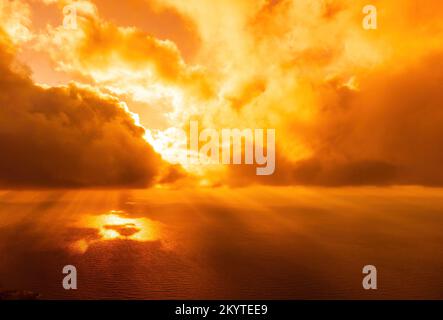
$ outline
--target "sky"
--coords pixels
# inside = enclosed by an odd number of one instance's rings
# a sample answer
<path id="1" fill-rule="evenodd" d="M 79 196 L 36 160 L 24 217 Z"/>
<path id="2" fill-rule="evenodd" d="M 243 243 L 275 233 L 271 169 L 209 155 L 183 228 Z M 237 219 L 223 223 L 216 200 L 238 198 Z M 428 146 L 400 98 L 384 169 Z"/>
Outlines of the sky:
<path id="1" fill-rule="evenodd" d="M 1 188 L 102 188 L 210 186 L 241 186 L 250 185 L 335 187 L 410 185 L 442 187 L 443 95 L 443 2 L 436 0 L 422 2 L 414 0 L 369 1 L 377 8 L 377 30 L 365 30 L 362 25 L 366 0 L 309 1 L 269 0 L 128 0 L 123 3 L 103 0 L 1 0 L 0 5 L 0 181 Z M 188 129 L 191 120 L 198 120 L 202 128 L 271 128 L 276 130 L 276 170 L 272 176 L 256 176 L 254 166 L 236 165 L 188 166 L 184 160 L 186 145 L 179 133 Z M 68 5 L 74 5 L 77 11 L 77 29 L 64 28 L 63 9 Z"/>

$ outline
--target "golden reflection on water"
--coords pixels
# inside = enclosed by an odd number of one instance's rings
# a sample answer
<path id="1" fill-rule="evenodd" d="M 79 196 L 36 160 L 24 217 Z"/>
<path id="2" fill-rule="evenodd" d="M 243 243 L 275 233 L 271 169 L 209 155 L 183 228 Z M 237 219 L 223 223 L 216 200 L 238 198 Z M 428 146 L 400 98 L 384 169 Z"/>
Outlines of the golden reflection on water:
<path id="1" fill-rule="evenodd" d="M 443 189 L 408 187 L 341 189 L 321 189 L 250 187 L 245 189 L 171 190 L 127 191 L 13 192 L 0 192 L 0 284 L 7 288 L 29 289 L 51 299 L 72 299 L 72 294 L 60 289 L 60 269 L 68 263 L 78 264 L 89 285 L 74 298 L 91 299 L 174 299 L 181 298 L 236 299 L 361 299 L 441 299 L 443 259 L 441 252 L 443 241 Z M 361 268 L 369 262 L 382 266 L 384 288 L 377 296 L 361 291 Z M 29 261 L 36 266 L 29 269 Z M 109 211 L 118 208 L 126 211 Z"/>
<path id="2" fill-rule="evenodd" d="M 160 225 L 158 223 L 146 218 L 135 218 L 127 217 L 125 212 L 113 210 L 105 214 L 97 216 L 86 216 L 79 221 L 79 226 L 85 228 L 93 228 L 98 230 L 99 238 L 94 240 L 88 239 L 83 239 L 75 241 L 71 246 L 72 250 L 79 253 L 85 253 L 92 244 L 102 241 L 123 240 L 137 241 L 142 242 L 159 240 L 160 236 Z"/>

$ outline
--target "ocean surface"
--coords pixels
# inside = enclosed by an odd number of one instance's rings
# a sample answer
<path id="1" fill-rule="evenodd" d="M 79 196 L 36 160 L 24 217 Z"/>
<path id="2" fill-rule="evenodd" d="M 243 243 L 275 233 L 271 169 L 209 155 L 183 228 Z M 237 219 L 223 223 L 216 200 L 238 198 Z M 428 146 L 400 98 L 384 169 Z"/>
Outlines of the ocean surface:
<path id="1" fill-rule="evenodd" d="M 414 187 L 338 189 L 251 187 L 242 189 L 217 189 L 93 191 L 0 191 L 0 290 L 25 290 L 40 294 L 40 299 L 400 299 L 443 299 L 443 190 Z M 373 265 L 377 267 L 378 290 L 364 290 L 362 286 L 364 265 Z M 64 265 L 73 265 L 77 268 L 78 290 L 65 290 L 62 285 Z"/>

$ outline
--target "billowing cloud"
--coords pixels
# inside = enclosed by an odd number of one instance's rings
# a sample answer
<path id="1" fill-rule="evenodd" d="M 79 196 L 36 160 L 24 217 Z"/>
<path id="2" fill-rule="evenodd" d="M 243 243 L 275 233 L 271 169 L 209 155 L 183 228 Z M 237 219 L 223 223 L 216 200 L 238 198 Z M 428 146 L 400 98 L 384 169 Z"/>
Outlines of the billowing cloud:
<path id="1" fill-rule="evenodd" d="M 0 147 L 2 154 L 0 161 L 0 187 L 78 187 L 147 186 L 153 182 L 161 164 L 160 158 L 144 140 L 144 129 L 136 124 L 123 103 L 113 97 L 101 94 L 92 88 L 74 84 L 58 87 L 43 87 L 35 85 L 30 79 L 27 70 L 16 63 L 13 56 L 14 49 L 3 33 L 0 45 Z"/>
<path id="2" fill-rule="evenodd" d="M 35 36 L 30 29 L 31 21 L 31 11 L 29 5 L 22 1 L 16 1 L 4 1 L 0 2 L 0 17 L 1 25 L 3 29 L 10 37 L 12 42 L 16 43 L 15 44 L 28 42 L 30 40 Z"/>
<path id="3" fill-rule="evenodd" d="M 168 11 L 173 20 L 192 29 L 187 31 L 179 30 L 180 37 L 158 37 L 141 23 L 139 14 L 132 25 L 125 13 L 120 19 L 116 13 L 120 4 L 105 5 L 99 0 L 74 1 L 78 7 L 79 29 L 68 30 L 59 25 L 50 25 L 43 31 L 37 32 L 32 48 L 49 54 L 59 70 L 82 80 L 97 90 L 109 93 L 128 102 L 129 110 L 139 113 L 141 123 L 148 127 L 147 139 L 166 160 L 184 159 L 187 145 L 176 132 L 188 128 L 190 119 L 199 119 L 201 128 L 254 128 L 275 129 L 277 133 L 276 173 L 268 177 L 256 177 L 254 166 L 229 166 L 218 168 L 185 168 L 201 176 L 208 185 L 257 183 L 261 184 L 354 185 L 419 184 L 440 185 L 443 179 L 436 173 L 441 156 L 437 146 L 440 138 L 439 83 L 442 70 L 438 61 L 442 51 L 441 39 L 443 35 L 442 4 L 438 0 L 429 1 L 425 7 L 412 0 L 372 1 L 378 11 L 378 30 L 362 29 L 363 8 L 368 2 L 361 0 L 314 1 L 266 0 L 255 1 L 243 0 L 212 1 L 200 0 L 128 0 L 128 7 L 146 7 L 153 20 Z M 177 43 L 182 43 L 188 38 L 196 44 L 192 51 L 192 59 L 186 60 Z M 181 176 L 183 171 L 165 170 L 167 177 Z M 43 1 L 59 5 L 59 12 L 69 0 Z M 426 113 L 415 115 L 425 105 Z M 416 125 L 414 120 L 420 120 L 427 125 Z M 20 22 L 29 28 L 28 20 Z"/>
<path id="4" fill-rule="evenodd" d="M 96 1 L 56 1 L 61 12 L 65 4 L 72 3 L 77 9 L 77 18 L 78 28 L 74 30 L 64 28 L 63 24 L 49 25 L 41 32 L 31 47 L 41 53 L 49 54 L 57 70 L 70 75 L 79 81 L 87 83 L 119 97 L 128 102 L 132 111 L 140 114 L 141 122 L 144 126 L 163 130 L 175 125 L 192 113 L 192 106 L 209 97 L 215 97 L 214 89 L 211 84 L 212 80 L 199 65 L 188 65 L 182 57 L 182 53 L 174 42 L 168 39 L 159 39 L 151 33 L 131 25 L 119 25 L 113 20 L 106 20 L 98 10 L 104 6 L 99 0 L 97 8 Z M 140 1 L 130 2 L 136 6 L 142 5 Z M 113 9 L 118 5 L 112 4 Z"/>
<path id="5" fill-rule="evenodd" d="M 419 61 L 397 71 L 394 66 L 391 71 L 385 70 L 373 74 L 363 81 L 359 92 L 348 92 L 344 89 L 335 91 L 335 97 L 325 102 L 325 110 L 314 135 L 317 147 L 313 158 L 301 164 L 295 174 L 302 182 L 316 182 L 326 184 L 407 184 L 443 185 L 443 177 L 439 169 L 443 156 L 440 146 L 443 139 L 443 111 L 441 107 L 443 99 L 442 83 L 443 79 L 443 52 L 437 52 L 423 58 Z"/>
<path id="6" fill-rule="evenodd" d="M 412 184 L 416 185 L 443 186 L 443 175 L 439 169 L 443 160 L 443 152 L 440 146 L 443 139 L 443 112 L 442 108 L 443 94 L 442 86 L 443 78 L 443 53 L 435 53 L 408 67 L 390 71 L 385 70 L 369 75 L 360 85 L 360 90 L 355 91 L 332 82 L 318 88 L 323 98 L 319 103 L 323 107 L 316 116 L 315 124 L 303 133 L 306 140 L 310 143 L 311 153 L 308 157 L 294 162 L 282 149 L 277 150 L 277 168 L 276 175 L 262 179 L 254 176 L 254 172 L 243 166 L 230 171 L 229 180 L 236 184 L 256 182 L 280 184 L 320 185 L 327 186 Z M 292 130 L 298 131 L 295 125 Z"/>
<path id="7" fill-rule="evenodd" d="M 252 127 L 277 128 L 277 171 L 271 177 L 256 177 L 254 168 L 247 166 L 227 166 L 225 182 L 229 184 L 241 184 L 254 183 L 320 185 L 326 186 L 408 184 L 443 185 L 443 179 L 439 173 L 441 130 L 441 77 L 443 73 L 441 62 L 441 43 L 438 39 L 443 35 L 440 3 L 435 1 L 424 8 L 411 1 L 377 2 L 379 27 L 377 31 L 367 31 L 361 28 L 363 1 L 266 1 L 262 3 L 226 2 L 223 7 L 227 12 L 234 11 L 234 15 L 224 15 L 215 10 L 198 9 L 199 1 L 181 2 L 170 0 L 172 4 L 200 22 L 207 52 L 218 48 L 211 64 L 228 70 L 222 81 L 222 100 L 215 112 L 205 117 L 211 125 L 226 127 Z M 221 30 L 236 27 L 236 31 L 215 36 Z M 217 12 L 217 17 L 203 14 L 203 12 Z"/>

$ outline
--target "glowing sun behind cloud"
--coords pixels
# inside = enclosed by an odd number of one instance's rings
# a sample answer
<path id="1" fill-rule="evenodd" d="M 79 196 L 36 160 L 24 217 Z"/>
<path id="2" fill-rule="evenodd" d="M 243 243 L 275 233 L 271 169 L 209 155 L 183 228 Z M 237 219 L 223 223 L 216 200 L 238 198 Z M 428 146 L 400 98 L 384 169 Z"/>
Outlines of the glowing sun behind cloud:
<path id="1" fill-rule="evenodd" d="M 50 82 L 73 88 L 87 88 L 103 100 L 110 100 L 123 108 L 134 124 L 145 129 L 142 136 L 167 163 L 181 163 L 182 175 L 169 174 L 171 170 L 155 170 L 163 164 L 156 163 L 146 168 L 137 163 L 130 175 L 111 179 L 75 181 L 70 177 L 54 183 L 72 185 L 123 184 L 146 171 L 146 186 L 190 178 L 182 184 L 209 181 L 206 185 L 270 184 L 275 185 L 385 185 L 402 184 L 443 185 L 443 174 L 438 174 L 442 155 L 437 145 L 441 138 L 440 90 L 433 84 L 441 82 L 441 65 L 443 26 L 441 1 L 428 1 L 425 8 L 413 0 L 374 1 L 379 14 L 377 30 L 362 29 L 364 0 L 224 1 L 131 0 L 125 5 L 95 0 L 17 0 L 0 6 L 1 26 L 10 40 L 8 46 L 27 67 L 12 64 L 7 69 L 27 74 L 39 88 L 45 88 L 48 97 L 58 89 L 44 82 L 50 78 L 58 79 Z M 193 119 L 199 120 L 201 128 L 272 128 L 277 130 L 277 169 L 273 177 L 259 178 L 250 174 L 249 168 L 235 166 L 214 168 L 186 164 L 186 143 L 177 132 L 185 131 Z M 77 7 L 78 29 L 72 30 L 63 27 L 63 7 L 69 4 Z M 423 105 L 427 110 L 418 114 L 418 123 L 428 123 L 418 127 L 408 116 Z M 155 27 L 145 20 L 159 21 L 160 17 L 176 22 Z M 49 161 L 54 163 L 69 157 L 62 154 Z M 117 155 L 106 157 L 110 162 L 124 153 L 112 150 Z M 76 166 L 91 166 L 91 161 L 81 160 Z M 128 8 L 135 8 L 147 13 L 135 15 Z M 139 153 L 119 166 L 143 157 Z M 413 147 L 405 146 L 404 137 L 409 137 Z M 194 43 L 192 55 L 185 43 Z M 28 97 L 22 92 L 13 92 L 18 97 Z M 165 172 L 173 180 L 160 177 Z M 68 123 L 78 118 L 71 114 Z M 8 95 L 5 103 L 15 98 Z M 51 136 L 63 137 L 60 132 Z"/>

